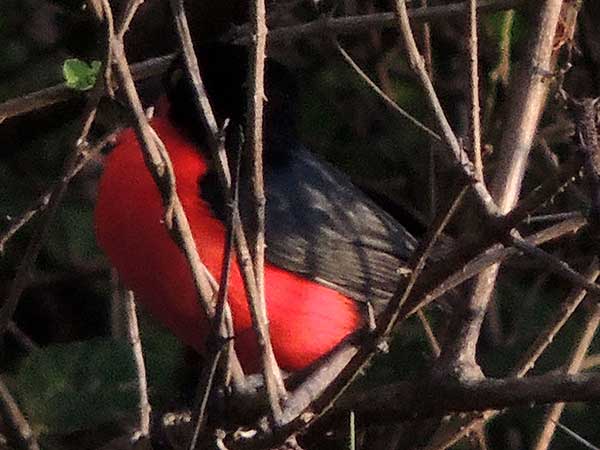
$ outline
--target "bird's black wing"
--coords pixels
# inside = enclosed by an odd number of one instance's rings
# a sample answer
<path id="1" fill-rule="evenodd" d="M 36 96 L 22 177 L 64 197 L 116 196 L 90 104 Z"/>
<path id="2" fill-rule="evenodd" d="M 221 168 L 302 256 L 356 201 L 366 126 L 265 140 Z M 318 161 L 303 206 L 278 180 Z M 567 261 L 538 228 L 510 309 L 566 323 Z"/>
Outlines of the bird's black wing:
<path id="1" fill-rule="evenodd" d="M 369 302 L 378 307 L 390 298 L 398 284 L 401 270 L 416 246 L 416 241 L 401 225 L 369 199 L 342 174 L 301 147 L 297 144 L 295 148 L 287 147 L 285 155 L 276 154 L 267 159 L 265 170 L 265 189 L 267 198 L 266 215 L 266 257 L 271 263 L 338 290 L 358 301 Z"/>

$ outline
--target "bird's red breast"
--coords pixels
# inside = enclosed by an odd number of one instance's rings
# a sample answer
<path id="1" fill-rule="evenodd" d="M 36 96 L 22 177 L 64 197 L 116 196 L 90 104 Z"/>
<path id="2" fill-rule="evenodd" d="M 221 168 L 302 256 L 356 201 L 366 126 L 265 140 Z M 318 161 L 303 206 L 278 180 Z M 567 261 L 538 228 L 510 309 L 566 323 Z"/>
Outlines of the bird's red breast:
<path id="1" fill-rule="evenodd" d="M 169 235 L 163 221 L 163 208 L 157 188 L 144 163 L 140 147 L 132 130 L 121 133 L 117 146 L 106 159 L 104 171 L 100 184 L 95 217 L 98 242 L 128 287 L 136 293 L 136 298 L 162 323 L 185 343 L 203 353 L 208 327 L 197 303 L 194 286 L 185 257 Z M 356 303 L 337 291 L 265 262 L 265 290 L 271 338 L 277 360 L 283 369 L 293 371 L 303 369 L 325 354 L 361 325 L 361 315 Z M 153 120 L 152 125 L 167 147 L 176 177 L 177 191 L 187 215 L 200 257 L 218 281 L 222 261 L 225 235 L 225 225 L 212 214 L 210 207 L 199 195 L 199 180 L 208 170 L 207 164 L 194 144 L 187 139 L 163 116 Z M 234 263 L 230 276 L 229 302 L 233 314 L 236 350 L 245 369 L 252 372 L 259 370 L 257 349 L 239 267 Z"/>

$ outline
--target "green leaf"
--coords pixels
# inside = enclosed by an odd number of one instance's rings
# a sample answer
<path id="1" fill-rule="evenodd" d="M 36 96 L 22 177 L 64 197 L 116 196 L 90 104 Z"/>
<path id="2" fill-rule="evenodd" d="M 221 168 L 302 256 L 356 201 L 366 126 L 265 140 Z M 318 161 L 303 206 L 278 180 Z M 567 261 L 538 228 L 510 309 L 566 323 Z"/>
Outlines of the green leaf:
<path id="1" fill-rule="evenodd" d="M 60 434 L 87 429 L 128 417 L 134 418 L 137 404 L 137 381 L 130 348 L 126 343 L 107 338 L 96 338 L 90 340 L 65 344 L 56 344 L 34 351 L 22 362 L 15 376 L 15 391 L 25 412 L 37 433 Z"/>
<path id="2" fill-rule="evenodd" d="M 91 64 L 76 58 L 64 60 L 63 67 L 63 75 L 67 86 L 73 89 L 81 91 L 89 90 L 94 86 L 101 67 L 101 62 L 96 60 L 92 61 Z"/>

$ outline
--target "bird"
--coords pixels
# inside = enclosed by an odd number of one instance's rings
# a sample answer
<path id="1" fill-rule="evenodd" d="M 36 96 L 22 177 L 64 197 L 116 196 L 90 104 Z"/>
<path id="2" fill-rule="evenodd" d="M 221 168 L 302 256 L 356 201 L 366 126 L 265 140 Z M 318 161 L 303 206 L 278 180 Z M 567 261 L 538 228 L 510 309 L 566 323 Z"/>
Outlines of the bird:
<path id="1" fill-rule="evenodd" d="M 408 259 L 416 247 L 416 240 L 406 229 L 351 182 L 348 177 L 305 147 L 297 130 L 298 90 L 294 75 L 280 62 L 267 57 L 265 65 L 264 159 L 265 219 L 265 297 L 272 347 L 279 366 L 290 373 L 309 368 L 368 322 L 369 311 L 379 313 L 392 296 Z M 98 243 L 126 285 L 145 309 L 184 343 L 204 355 L 210 327 L 198 304 L 191 273 L 184 255 L 169 233 L 163 219 L 164 210 L 158 190 L 144 163 L 140 145 L 132 128 L 121 133 L 113 150 L 107 155 L 99 184 L 95 215 L 95 229 Z M 213 162 L 208 151 L 207 137 L 194 106 L 191 84 L 186 76 L 169 75 L 167 108 L 150 122 L 165 145 L 173 166 L 177 192 L 187 216 L 200 258 L 218 282 L 225 244 L 227 210 Z M 246 111 L 248 54 L 245 48 L 232 45 L 216 44 L 197 51 L 201 74 L 217 120 L 222 127 L 227 120 L 231 131 L 243 125 Z M 233 319 L 235 348 L 244 370 L 251 374 L 260 371 L 260 357 L 239 267 L 234 257 L 229 284 L 228 299 Z M 240 157 L 239 209 L 246 232 L 254 227 L 247 200 L 250 194 L 247 157 Z"/>

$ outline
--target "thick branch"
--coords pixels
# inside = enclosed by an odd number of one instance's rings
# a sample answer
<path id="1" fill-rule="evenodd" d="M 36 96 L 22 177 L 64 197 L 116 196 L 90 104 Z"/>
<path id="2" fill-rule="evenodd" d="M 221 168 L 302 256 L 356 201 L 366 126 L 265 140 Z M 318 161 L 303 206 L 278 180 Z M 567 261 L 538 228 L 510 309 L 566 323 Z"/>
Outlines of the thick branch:
<path id="1" fill-rule="evenodd" d="M 502 409 L 511 406 L 563 402 L 596 401 L 600 399 L 600 375 L 596 374 L 553 374 L 523 378 L 489 379 L 464 384 L 456 383 L 439 383 L 425 384 L 405 382 L 389 386 L 383 386 L 341 402 L 337 408 L 345 410 L 354 410 L 359 421 L 363 424 L 387 419 L 391 421 L 436 416 L 449 412 L 482 411 L 492 409 Z"/>
<path id="2" fill-rule="evenodd" d="M 367 15 L 340 17 L 331 17 L 323 16 L 314 21 L 299 25 L 271 29 L 268 39 L 269 43 L 278 42 L 288 42 L 302 38 L 324 36 L 328 38 L 332 36 L 363 33 L 394 27 L 397 23 L 394 13 L 376 13 Z M 411 9 L 409 13 L 411 21 L 421 22 L 444 21 L 455 18 L 463 18 L 468 10 L 468 2 L 446 4 L 445 5 L 421 7 Z M 478 2 L 478 9 L 479 13 L 500 11 L 514 8 L 522 4 L 525 0 L 484 0 Z M 245 26 L 235 31 L 235 36 L 226 37 L 225 40 L 230 40 L 237 44 L 247 44 L 251 39 Z"/>

